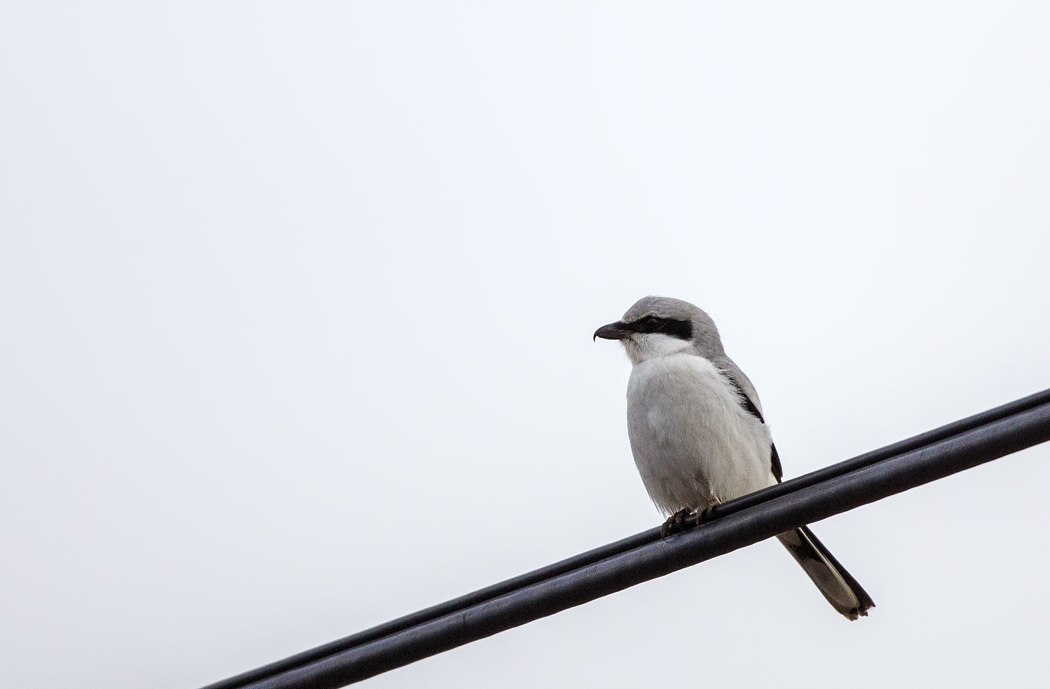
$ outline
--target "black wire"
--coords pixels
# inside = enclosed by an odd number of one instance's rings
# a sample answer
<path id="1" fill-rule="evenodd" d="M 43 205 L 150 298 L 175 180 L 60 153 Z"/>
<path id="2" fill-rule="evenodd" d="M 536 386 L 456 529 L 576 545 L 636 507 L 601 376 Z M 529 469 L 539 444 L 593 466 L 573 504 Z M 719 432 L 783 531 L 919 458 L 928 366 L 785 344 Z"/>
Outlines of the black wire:
<path id="1" fill-rule="evenodd" d="M 752 494 L 746 495 L 715 508 L 713 515 L 722 516 L 746 509 L 765 501 L 855 470 L 904 453 L 913 451 L 951 437 L 1019 414 L 1050 402 L 1050 388 L 1012 402 L 954 422 L 841 462 L 820 469 Z"/>
<path id="2" fill-rule="evenodd" d="M 368 677 L 668 573 L 797 527 L 936 479 L 1050 439 L 1050 389 L 726 503 L 715 510 L 716 521 L 672 538 L 661 540 L 658 527 L 636 535 L 208 686 L 212 689 L 334 688 Z"/>

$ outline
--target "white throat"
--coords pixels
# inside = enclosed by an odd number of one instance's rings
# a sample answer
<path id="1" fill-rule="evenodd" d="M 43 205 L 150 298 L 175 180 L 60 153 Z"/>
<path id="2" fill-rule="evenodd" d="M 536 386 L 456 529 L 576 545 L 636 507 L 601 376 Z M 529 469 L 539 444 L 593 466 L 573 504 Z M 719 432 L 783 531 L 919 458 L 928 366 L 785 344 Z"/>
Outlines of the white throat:
<path id="1" fill-rule="evenodd" d="M 693 350 L 693 342 L 661 333 L 637 333 L 621 341 L 631 362 L 635 365 L 651 359 L 668 356 Z"/>

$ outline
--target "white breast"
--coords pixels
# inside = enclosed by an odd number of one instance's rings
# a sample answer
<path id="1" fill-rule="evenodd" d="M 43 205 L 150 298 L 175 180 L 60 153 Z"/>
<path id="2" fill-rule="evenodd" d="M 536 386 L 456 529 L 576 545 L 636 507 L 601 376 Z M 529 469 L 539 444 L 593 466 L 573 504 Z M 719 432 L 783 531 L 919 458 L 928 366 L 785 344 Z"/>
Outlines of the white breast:
<path id="1" fill-rule="evenodd" d="M 644 360 L 634 365 L 628 386 L 628 430 L 635 461 L 649 495 L 661 510 L 668 514 L 684 509 L 700 509 L 776 483 L 771 468 L 771 439 L 767 426 L 741 406 L 740 397 L 732 384 L 709 360 L 691 353 L 678 353 Z"/>

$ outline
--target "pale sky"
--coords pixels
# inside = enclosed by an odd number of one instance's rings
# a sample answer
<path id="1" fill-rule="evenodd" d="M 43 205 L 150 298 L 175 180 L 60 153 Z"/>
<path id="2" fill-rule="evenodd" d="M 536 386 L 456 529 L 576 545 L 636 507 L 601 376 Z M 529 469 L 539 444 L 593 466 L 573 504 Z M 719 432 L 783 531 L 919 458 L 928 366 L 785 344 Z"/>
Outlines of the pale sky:
<path id="1" fill-rule="evenodd" d="M 617 346 L 590 336 L 646 293 L 678 297 L 705 307 L 719 324 L 727 350 L 758 387 L 788 478 L 1050 387 L 1050 41 L 1047 3 L 455 3 L 12 3 L 0 4 L 0 633 L 0 687 L 195 688 L 659 524 L 631 459 L 624 417 L 628 362 Z M 1050 622 L 1040 607 L 1049 577 L 1050 446 L 1043 446 L 816 524 L 813 529 L 878 602 L 870 617 L 851 624 L 834 612 L 778 543 L 761 544 L 370 680 L 370 687 L 705 686 L 1043 686 Z"/>

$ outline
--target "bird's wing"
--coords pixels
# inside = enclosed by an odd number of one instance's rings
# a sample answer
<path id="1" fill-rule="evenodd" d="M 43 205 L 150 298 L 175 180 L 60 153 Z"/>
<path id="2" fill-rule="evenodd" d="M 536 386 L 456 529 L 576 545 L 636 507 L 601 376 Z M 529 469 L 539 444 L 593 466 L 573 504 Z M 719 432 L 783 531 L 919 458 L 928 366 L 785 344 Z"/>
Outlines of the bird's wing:
<path id="1" fill-rule="evenodd" d="M 756 391 L 753 385 L 742 372 L 731 360 L 726 357 L 719 367 L 722 373 L 740 395 L 741 405 L 763 423 L 765 423 Z M 783 474 L 782 466 L 775 445 L 771 441 L 771 470 L 777 482 L 781 482 Z"/>

